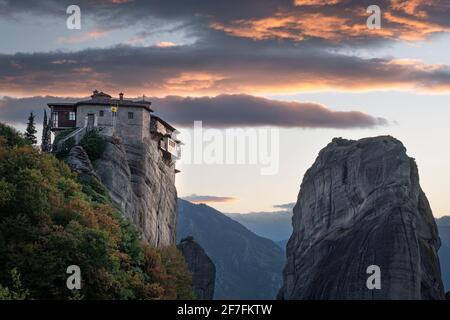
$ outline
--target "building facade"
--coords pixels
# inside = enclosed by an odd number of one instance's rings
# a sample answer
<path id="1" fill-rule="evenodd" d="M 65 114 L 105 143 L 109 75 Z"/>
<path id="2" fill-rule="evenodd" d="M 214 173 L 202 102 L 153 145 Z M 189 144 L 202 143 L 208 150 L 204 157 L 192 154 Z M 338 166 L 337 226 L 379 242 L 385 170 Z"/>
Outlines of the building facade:
<path id="1" fill-rule="evenodd" d="M 154 114 L 151 108 L 151 102 L 143 100 L 139 101 L 127 100 L 123 98 L 123 93 L 120 93 L 118 99 L 114 99 L 108 94 L 95 90 L 91 96 L 91 99 L 80 101 L 73 103 L 48 103 L 48 106 L 51 110 L 51 130 L 56 135 L 63 130 L 73 130 L 71 136 L 80 135 L 92 129 L 97 128 L 101 134 L 106 135 L 119 137 L 126 142 L 132 143 L 138 141 L 142 141 L 146 138 L 158 139 L 161 149 L 175 158 L 179 158 L 180 154 L 180 141 L 176 139 L 178 131 L 171 125 Z"/>

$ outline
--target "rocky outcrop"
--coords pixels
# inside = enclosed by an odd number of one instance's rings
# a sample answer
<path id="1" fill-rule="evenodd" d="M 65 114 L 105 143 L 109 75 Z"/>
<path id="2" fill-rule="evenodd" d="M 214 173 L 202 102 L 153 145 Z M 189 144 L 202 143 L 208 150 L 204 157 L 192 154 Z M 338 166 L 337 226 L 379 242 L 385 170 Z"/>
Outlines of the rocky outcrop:
<path id="1" fill-rule="evenodd" d="M 71 149 L 67 158 L 67 162 L 71 169 L 81 175 L 86 176 L 91 176 L 99 180 L 101 180 L 95 171 L 89 158 L 82 146 L 76 146 Z"/>
<path id="2" fill-rule="evenodd" d="M 177 247 L 181 252 L 185 259 L 188 269 L 192 274 L 193 288 L 196 299 L 201 300 L 212 300 L 214 296 L 214 292 L 216 271 L 215 265 L 199 244 L 195 241 L 193 237 L 188 237 L 181 240 L 181 242 Z"/>
<path id="3" fill-rule="evenodd" d="M 282 299 L 443 299 L 444 295 L 437 252 L 440 245 L 437 228 L 427 199 L 419 184 L 418 170 L 414 159 L 408 157 L 401 142 L 389 136 L 383 136 L 355 141 L 337 138 L 321 151 L 314 164 L 304 175 L 293 217 L 293 232 L 287 246 L 287 261 L 284 271 L 284 284 L 278 295 Z M 368 289 L 366 282 L 371 274 L 367 274 L 367 268 L 372 265 L 380 266 L 381 289 Z"/>
<path id="4" fill-rule="evenodd" d="M 442 278 L 444 285 L 445 292 L 450 290 L 450 216 L 446 216 L 436 220 L 438 228 L 441 241 L 441 246 L 438 252 L 441 266 Z"/>
<path id="5" fill-rule="evenodd" d="M 137 141 L 132 143 L 123 141 L 116 137 L 104 136 L 106 142 L 106 148 L 101 158 L 96 161 L 93 168 L 86 154 L 80 146 L 73 147 L 67 160 L 70 166 L 78 172 L 97 176 L 108 191 L 110 196 L 114 203 L 121 211 L 140 231 L 144 240 L 154 247 L 162 247 L 175 244 L 175 237 L 177 214 L 177 192 L 174 184 L 175 176 L 174 163 L 165 158 L 158 146 L 158 141 L 147 137 L 141 142 Z"/>

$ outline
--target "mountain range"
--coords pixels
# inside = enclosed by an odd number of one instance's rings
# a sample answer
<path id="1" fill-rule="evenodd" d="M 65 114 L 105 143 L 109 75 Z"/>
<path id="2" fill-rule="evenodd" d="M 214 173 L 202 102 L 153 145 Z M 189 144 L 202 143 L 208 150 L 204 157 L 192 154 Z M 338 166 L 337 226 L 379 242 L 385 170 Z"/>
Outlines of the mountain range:
<path id="1" fill-rule="evenodd" d="M 216 210 L 204 204 L 194 204 L 179 198 L 178 203 L 179 216 L 177 227 L 177 242 L 186 237 L 193 236 L 196 242 L 201 245 L 216 266 L 216 279 L 214 299 L 274 299 L 281 285 L 283 268 L 285 263 L 285 255 L 281 248 L 271 240 L 257 235 L 242 225 Z"/>

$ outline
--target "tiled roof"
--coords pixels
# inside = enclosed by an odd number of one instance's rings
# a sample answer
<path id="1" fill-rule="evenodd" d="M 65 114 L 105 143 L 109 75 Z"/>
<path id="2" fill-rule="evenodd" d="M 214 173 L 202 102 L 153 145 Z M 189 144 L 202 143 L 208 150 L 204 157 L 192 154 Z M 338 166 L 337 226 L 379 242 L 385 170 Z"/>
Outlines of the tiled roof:
<path id="1" fill-rule="evenodd" d="M 117 105 L 120 107 L 141 107 L 145 108 L 151 112 L 153 112 L 154 111 L 150 108 L 151 102 L 138 102 L 130 100 L 111 99 L 109 98 L 93 98 L 93 99 L 81 101 L 75 103 L 75 106 L 86 105 Z"/>
<path id="2" fill-rule="evenodd" d="M 141 107 L 146 109 L 151 112 L 154 111 L 150 108 L 151 102 L 142 100 L 141 101 L 137 101 L 121 99 L 114 99 L 109 95 L 103 92 L 98 92 L 96 89 L 91 96 L 92 99 L 79 101 L 74 103 L 48 103 L 48 106 L 72 106 L 77 107 L 83 105 L 107 105 L 109 106 L 116 105 L 120 107 Z"/>

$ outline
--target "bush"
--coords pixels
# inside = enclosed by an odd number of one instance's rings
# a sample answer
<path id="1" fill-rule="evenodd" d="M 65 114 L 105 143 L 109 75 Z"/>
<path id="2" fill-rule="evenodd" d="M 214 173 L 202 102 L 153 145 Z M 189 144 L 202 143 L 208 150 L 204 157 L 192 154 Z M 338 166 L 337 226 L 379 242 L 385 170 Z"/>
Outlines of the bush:
<path id="1" fill-rule="evenodd" d="M 103 137 L 99 134 L 98 130 L 94 129 L 86 133 L 82 139 L 81 138 L 80 144 L 84 149 L 88 155 L 91 161 L 93 162 L 101 157 L 106 147 L 106 142 Z"/>
<path id="2" fill-rule="evenodd" d="M 61 146 L 59 146 L 55 154 L 58 159 L 66 159 L 69 154 L 71 149 L 76 145 L 74 137 L 71 137 L 63 142 Z"/>
<path id="3" fill-rule="evenodd" d="M 4 144 L 8 146 L 23 146 L 29 144 L 29 143 L 23 136 L 23 135 L 13 128 L 2 123 L 0 123 L 0 137 L 4 138 L 2 139 L 1 140 L 0 145 Z"/>
<path id="4" fill-rule="evenodd" d="M 53 142 L 54 145 L 57 145 L 60 141 L 66 137 L 76 129 L 64 129 L 66 130 L 59 131 L 58 134 L 57 133 Z"/>
<path id="5" fill-rule="evenodd" d="M 22 286 L 19 273 L 18 273 L 16 268 L 15 268 L 10 271 L 10 273 L 12 284 L 12 290 L 7 287 L 4 287 L 0 285 L 0 300 L 24 300 L 28 297 L 29 293 L 28 290 L 23 289 Z"/>

